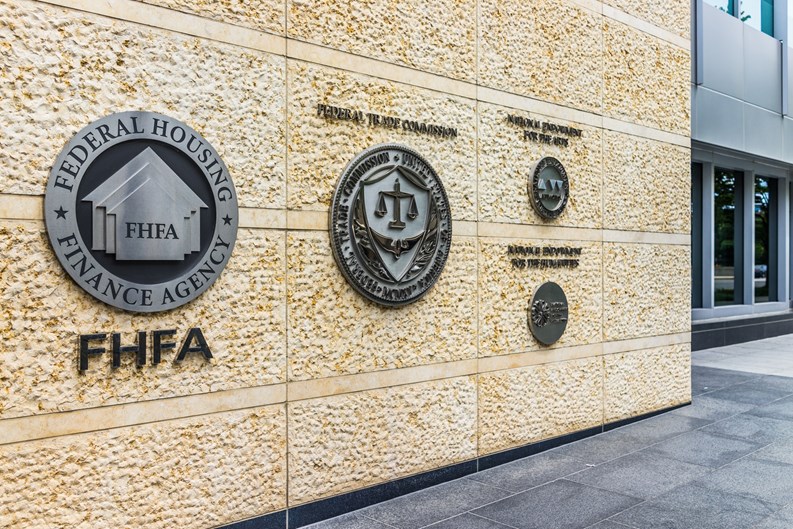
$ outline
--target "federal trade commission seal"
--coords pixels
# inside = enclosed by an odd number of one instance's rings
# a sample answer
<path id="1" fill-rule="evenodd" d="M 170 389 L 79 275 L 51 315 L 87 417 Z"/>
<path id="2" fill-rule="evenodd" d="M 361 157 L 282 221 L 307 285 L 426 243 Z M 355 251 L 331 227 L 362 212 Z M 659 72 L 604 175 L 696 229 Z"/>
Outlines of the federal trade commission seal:
<path id="1" fill-rule="evenodd" d="M 568 320 L 568 306 L 567 299 L 561 287 L 553 282 L 546 282 L 537 289 L 532 298 L 529 307 L 529 327 L 532 334 L 539 342 L 545 345 L 550 345 L 556 342 L 564 333 Z"/>
<path id="2" fill-rule="evenodd" d="M 559 217 L 567 204 L 569 191 L 569 183 L 566 171 L 561 163 L 554 157 L 544 157 L 536 163 L 532 169 L 528 189 L 531 203 L 537 213 L 545 219 L 553 219 Z"/>
<path id="3" fill-rule="evenodd" d="M 447 195 L 437 174 L 427 161 L 414 151 L 402 145 L 384 144 L 374 146 L 361 153 L 345 168 L 334 193 L 330 214 L 331 243 L 336 262 L 349 283 L 366 298 L 385 306 L 401 306 L 416 301 L 432 287 L 443 270 L 450 248 L 452 232 L 451 217 Z"/>
<path id="4" fill-rule="evenodd" d="M 175 308 L 195 299 L 217 279 L 230 258 L 236 239 L 238 216 L 236 192 L 227 168 L 214 148 L 197 132 L 182 122 L 154 112 L 123 112 L 110 115 L 90 124 L 75 135 L 56 159 L 49 177 L 45 200 L 45 219 L 50 242 L 63 268 L 89 294 L 115 307 L 137 312 L 156 312 Z"/>

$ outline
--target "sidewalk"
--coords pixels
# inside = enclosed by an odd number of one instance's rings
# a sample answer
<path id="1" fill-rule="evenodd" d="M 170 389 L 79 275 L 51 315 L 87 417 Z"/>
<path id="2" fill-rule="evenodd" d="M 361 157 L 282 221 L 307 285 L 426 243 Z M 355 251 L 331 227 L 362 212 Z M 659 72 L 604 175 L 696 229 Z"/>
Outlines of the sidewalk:
<path id="1" fill-rule="evenodd" d="M 793 377 L 793 342 L 792 335 L 693 353 L 692 381 L 693 405 L 536 455 L 312 525 L 310 529 L 567 529 L 793 529 Z"/>

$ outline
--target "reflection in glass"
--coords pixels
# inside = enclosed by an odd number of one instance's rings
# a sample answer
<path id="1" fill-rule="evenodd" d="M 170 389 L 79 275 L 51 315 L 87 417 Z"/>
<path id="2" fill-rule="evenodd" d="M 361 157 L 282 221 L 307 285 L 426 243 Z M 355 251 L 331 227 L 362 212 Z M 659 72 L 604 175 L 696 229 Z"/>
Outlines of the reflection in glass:
<path id="1" fill-rule="evenodd" d="M 773 15 L 774 9 L 773 4 L 773 0 L 741 0 L 739 18 L 747 24 L 759 30 L 768 35 L 773 36 Z"/>
<path id="2" fill-rule="evenodd" d="M 731 15 L 735 16 L 735 0 L 705 0 L 705 2 Z"/>
<path id="3" fill-rule="evenodd" d="M 715 217 L 714 276 L 714 302 L 716 306 L 733 304 L 737 303 L 735 275 L 736 270 L 735 249 L 735 240 L 737 220 L 736 215 L 736 190 L 740 180 L 740 173 L 732 171 L 716 168 L 714 176 L 714 213 Z"/>
<path id="4" fill-rule="evenodd" d="M 771 183 L 769 179 L 764 177 L 755 177 L 754 202 L 755 243 L 754 254 L 754 295 L 755 303 L 773 301 L 775 296 L 770 296 L 770 280 L 772 272 L 771 267 L 772 262 L 771 255 L 771 228 L 770 223 L 771 213 Z"/>
<path id="5" fill-rule="evenodd" d="M 702 232 L 703 228 L 702 213 L 703 196 L 702 187 L 702 181 L 703 167 L 701 163 L 692 163 L 691 208 L 691 250 L 692 294 L 692 308 L 700 308 L 703 306 L 702 285 L 702 268 L 703 264 L 702 249 Z"/>

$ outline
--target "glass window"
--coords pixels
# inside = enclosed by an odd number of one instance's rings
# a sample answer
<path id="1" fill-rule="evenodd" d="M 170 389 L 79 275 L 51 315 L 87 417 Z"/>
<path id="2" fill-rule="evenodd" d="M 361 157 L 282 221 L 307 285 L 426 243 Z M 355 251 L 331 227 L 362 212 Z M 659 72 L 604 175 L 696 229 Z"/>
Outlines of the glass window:
<path id="1" fill-rule="evenodd" d="M 718 306 L 742 303 L 742 294 L 740 286 L 740 273 L 736 274 L 739 268 L 736 258 L 740 244 L 736 244 L 738 237 L 737 230 L 741 223 L 740 210 L 740 195 L 743 175 L 739 172 L 716 168 L 714 176 L 714 231 L 714 304 Z"/>
<path id="2" fill-rule="evenodd" d="M 728 14 L 739 18 L 740 20 L 770 36 L 774 36 L 774 0 L 703 0 L 707 3 Z"/>
<path id="3" fill-rule="evenodd" d="M 703 306 L 702 285 L 702 233 L 703 229 L 702 218 L 702 180 L 703 166 L 699 163 L 692 163 L 692 170 L 691 203 L 691 242 L 692 304 L 692 308 L 700 308 Z"/>
<path id="4" fill-rule="evenodd" d="M 703 0 L 707 3 L 731 15 L 735 16 L 735 0 Z"/>
<path id="5" fill-rule="evenodd" d="M 773 36 L 774 22 L 773 20 L 774 14 L 773 0 L 741 0 L 740 7 L 740 11 L 738 17 L 744 22 L 768 35 Z"/>
<path id="6" fill-rule="evenodd" d="M 776 261 L 776 246 L 774 242 L 777 233 L 772 221 L 776 212 L 776 181 L 765 177 L 756 177 L 754 193 L 754 214 L 755 236 L 754 263 L 754 294 L 756 303 L 776 301 L 776 270 L 774 265 Z"/>

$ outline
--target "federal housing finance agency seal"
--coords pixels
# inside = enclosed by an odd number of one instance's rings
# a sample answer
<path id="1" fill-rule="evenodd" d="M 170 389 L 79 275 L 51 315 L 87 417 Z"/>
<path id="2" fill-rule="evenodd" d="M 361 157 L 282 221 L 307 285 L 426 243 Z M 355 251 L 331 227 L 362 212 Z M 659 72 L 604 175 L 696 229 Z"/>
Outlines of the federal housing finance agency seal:
<path id="1" fill-rule="evenodd" d="M 178 307 L 198 297 L 217 279 L 230 258 L 236 239 L 238 216 L 236 192 L 227 168 L 214 148 L 191 127 L 172 118 L 152 112 L 123 112 L 109 115 L 90 124 L 75 135 L 56 159 L 48 180 L 45 201 L 45 219 L 50 242 L 62 266 L 77 284 L 94 297 L 114 307 L 137 312 L 158 312 Z"/>
<path id="2" fill-rule="evenodd" d="M 450 249 L 452 232 L 451 217 L 447 195 L 437 174 L 427 161 L 410 148 L 396 144 L 374 145 L 356 156 L 344 170 L 335 190 L 330 212 L 331 244 L 336 262 L 349 283 L 366 298 L 385 306 L 402 306 L 416 301 L 429 291 L 442 272 Z"/>
<path id="3" fill-rule="evenodd" d="M 568 200 L 569 190 L 569 183 L 567 173 L 560 161 L 552 157 L 544 157 L 535 164 L 531 171 L 528 186 L 529 195 L 533 207 L 540 216 L 546 219 L 554 219 L 560 216 L 564 210 Z"/>

